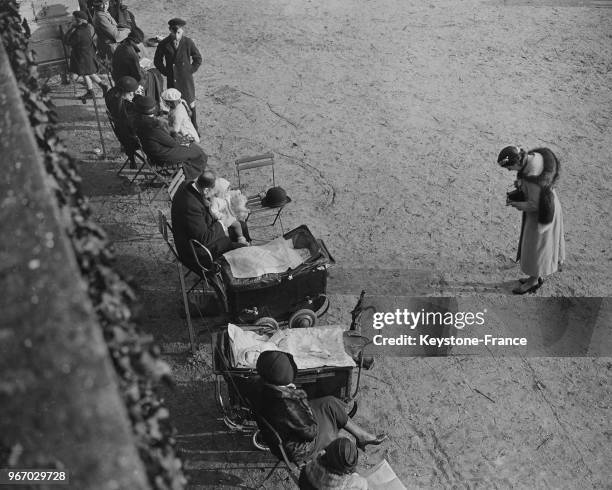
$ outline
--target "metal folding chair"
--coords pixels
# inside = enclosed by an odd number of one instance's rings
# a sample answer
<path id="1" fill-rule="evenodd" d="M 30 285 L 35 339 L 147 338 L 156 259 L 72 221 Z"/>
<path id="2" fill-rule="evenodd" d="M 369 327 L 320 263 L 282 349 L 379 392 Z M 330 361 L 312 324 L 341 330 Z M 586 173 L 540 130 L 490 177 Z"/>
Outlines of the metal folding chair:
<path id="1" fill-rule="evenodd" d="M 195 333 L 190 312 L 189 299 L 189 295 L 195 292 L 204 280 L 194 272 L 183 266 L 173 243 L 169 237 L 168 230 L 173 233 L 172 229 L 162 211 L 158 209 L 158 226 L 160 233 L 167 244 L 176 261 L 180 284 L 186 323 L 190 341 L 191 350 L 194 355 L 197 349 Z M 188 281 L 192 283 L 188 290 L 186 285 Z"/>
<path id="2" fill-rule="evenodd" d="M 172 202 L 175 194 L 182 182 L 184 182 L 186 177 L 185 176 L 183 168 L 181 166 L 176 172 L 172 178 L 167 188 L 168 193 L 170 202 Z"/>
<path id="3" fill-rule="evenodd" d="M 276 450 L 273 450 L 269 447 L 270 452 L 278 458 L 278 460 L 274 467 L 270 470 L 258 488 L 264 488 L 264 484 L 268 481 L 273 474 L 279 467 L 282 462 L 290 477 L 299 488 L 299 475 L 302 467 L 289 459 L 284 448 L 283 440 L 274 428 L 264 417 L 257 413 L 255 415 L 258 426 L 269 434 L 270 438 L 267 442 L 273 446 Z M 258 433 L 253 434 L 253 440 L 255 444 Z"/>
<path id="4" fill-rule="evenodd" d="M 274 227 L 277 222 L 280 224 L 281 230 L 284 233 L 281 215 L 285 205 L 273 208 L 262 206 L 261 201 L 265 194 L 265 188 L 261 188 L 257 194 L 250 195 L 247 199 L 247 205 L 250 211 L 249 216 L 244 220 L 248 223 L 249 218 L 267 218 L 272 220 L 271 222 L 253 226 L 255 228 L 269 226 Z M 269 167 L 271 171 L 271 187 L 276 187 L 275 174 L 275 162 L 273 153 L 267 153 L 263 154 L 241 158 L 235 161 L 239 189 L 244 190 L 248 194 L 247 186 L 243 184 L 241 176 L 245 171 L 253 169 L 260 169 L 265 167 Z"/>
<path id="5" fill-rule="evenodd" d="M 134 176 L 130 181 L 130 185 L 135 183 L 136 179 L 140 179 L 143 185 L 148 186 L 159 185 L 159 187 L 153 195 L 150 202 L 154 201 L 162 190 L 168 188 L 175 174 L 182 166 L 182 162 L 178 162 L 170 164 L 168 162 L 156 161 L 149 157 L 143 147 L 138 137 L 138 145 L 144 156 L 140 166 L 137 169 Z"/>
<path id="6" fill-rule="evenodd" d="M 127 176 L 127 171 L 124 171 L 125 167 L 129 164 L 129 168 L 135 171 L 138 166 L 138 163 L 142 163 L 146 158 L 139 147 L 132 151 L 128 151 L 128 146 L 123 140 L 123 136 L 117 130 L 117 125 L 115 119 L 107 108 L 106 113 L 107 117 L 114 134 L 121 146 L 122 151 L 125 153 L 126 157 L 125 161 L 117 172 L 118 176 Z"/>

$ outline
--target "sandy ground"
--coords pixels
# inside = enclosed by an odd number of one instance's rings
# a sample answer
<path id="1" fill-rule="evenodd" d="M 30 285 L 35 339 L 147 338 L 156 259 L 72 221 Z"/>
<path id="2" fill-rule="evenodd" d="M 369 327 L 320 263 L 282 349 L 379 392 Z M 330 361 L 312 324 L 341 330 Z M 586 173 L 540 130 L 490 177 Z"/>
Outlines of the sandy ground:
<path id="1" fill-rule="evenodd" d="M 565 216 L 568 261 L 563 271 L 548 280 L 537 296 L 607 296 L 612 292 L 609 153 L 612 100 L 612 10 L 559 3 L 555 6 L 529 5 L 536 2 L 441 1 L 434 4 L 411 1 L 213 1 L 132 2 L 132 9 L 148 35 L 166 33 L 166 19 L 179 15 L 188 20 L 188 31 L 205 57 L 196 79 L 203 145 L 217 171 L 233 180 L 235 158 L 272 150 L 277 158 L 277 180 L 294 200 L 284 213 L 285 230 L 306 222 L 316 236 L 323 238 L 336 259 L 329 283 L 332 307 L 324 322 L 346 324 L 360 289 L 403 306 L 415 295 L 458 296 L 459 306 L 495 303 L 538 320 L 537 309 L 509 295 L 519 273 L 514 258 L 520 215 L 503 204 L 514 177 L 494 165 L 497 152 L 508 144 L 551 147 L 564 165 L 559 191 Z M 375 368 L 363 378 L 358 422 L 391 435 L 391 443 L 361 455 L 360 468 L 365 469 L 386 457 L 408 488 L 610 488 L 612 451 L 610 358 L 497 358 L 493 357 L 401 358 L 378 356 Z M 148 206 L 146 193 L 140 195 L 113 176 L 121 153 L 107 125 L 104 129 L 109 159 L 96 160 L 91 150 L 99 145 L 91 103 L 82 107 L 69 87 L 54 86 L 63 137 L 83 160 L 83 180 L 99 219 L 115 241 L 119 268 L 136 281 L 142 303 L 139 319 L 144 329 L 155 335 L 176 372 L 177 389 L 167 394 L 191 488 L 253 488 L 273 460 L 252 450 L 247 437 L 227 431 L 213 402 L 208 331 L 203 327 L 200 352 L 194 358 L 186 353 L 187 336 L 179 315 L 176 270 L 155 226 L 156 208 L 169 209 L 163 200 Z M 290 488 L 281 471 L 271 481 L 269 488 Z M 541 324 L 555 323 L 542 314 Z"/>

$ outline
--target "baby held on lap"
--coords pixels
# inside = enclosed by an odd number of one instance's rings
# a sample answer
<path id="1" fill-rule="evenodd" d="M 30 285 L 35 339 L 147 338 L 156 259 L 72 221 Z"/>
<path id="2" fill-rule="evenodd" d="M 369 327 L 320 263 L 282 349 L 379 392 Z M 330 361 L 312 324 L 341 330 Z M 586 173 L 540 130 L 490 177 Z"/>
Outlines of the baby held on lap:
<path id="1" fill-rule="evenodd" d="M 248 216 L 249 212 L 246 206 L 247 198 L 242 194 L 240 190 L 229 190 L 230 182 L 222 178 L 217 178 L 213 190 L 213 194 L 210 200 L 210 210 L 212 215 L 220 222 L 227 234 L 228 229 L 232 228 L 238 237 L 237 242 L 241 244 L 248 245 L 247 239 L 243 236 L 240 220 L 244 220 Z"/>

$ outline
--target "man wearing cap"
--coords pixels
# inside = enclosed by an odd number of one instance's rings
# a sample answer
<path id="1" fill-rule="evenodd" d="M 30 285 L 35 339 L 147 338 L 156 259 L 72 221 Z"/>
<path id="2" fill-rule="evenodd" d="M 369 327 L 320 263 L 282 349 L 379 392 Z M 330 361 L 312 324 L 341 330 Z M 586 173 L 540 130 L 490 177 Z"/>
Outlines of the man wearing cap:
<path id="1" fill-rule="evenodd" d="M 131 155 L 138 147 L 138 143 L 134 126 L 135 110 L 133 102 L 135 94 L 139 87 L 138 83 L 133 77 L 127 76 L 123 76 L 116 81 L 116 85 L 109 90 L 105 97 L 105 103 L 114 123 L 117 138 L 123 147 L 127 155 Z"/>
<path id="2" fill-rule="evenodd" d="M 93 23 L 97 37 L 97 45 L 99 53 L 103 56 L 110 58 L 118 43 L 124 40 L 130 32 L 130 28 L 118 25 L 115 19 L 108 12 L 109 0 L 97 0 L 94 4 L 95 13 L 93 17 Z"/>
<path id="3" fill-rule="evenodd" d="M 186 147 L 178 143 L 169 133 L 168 125 L 156 117 L 158 107 L 154 99 L 148 96 L 137 97 L 134 103 L 137 115 L 135 121 L 136 132 L 145 154 L 155 162 L 171 164 L 182 163 L 185 174 L 187 180 L 196 178 L 206 168 L 207 156 L 201 148 L 195 142 Z"/>
<path id="4" fill-rule="evenodd" d="M 191 119 L 196 130 L 198 129 L 195 104 L 195 88 L 193 76 L 202 63 L 202 56 L 191 39 L 183 34 L 185 21 L 179 18 L 175 18 L 168 21 L 170 34 L 158 44 L 154 58 L 154 65 L 167 79 L 167 88 L 175 88 L 179 90 L 191 109 Z"/>

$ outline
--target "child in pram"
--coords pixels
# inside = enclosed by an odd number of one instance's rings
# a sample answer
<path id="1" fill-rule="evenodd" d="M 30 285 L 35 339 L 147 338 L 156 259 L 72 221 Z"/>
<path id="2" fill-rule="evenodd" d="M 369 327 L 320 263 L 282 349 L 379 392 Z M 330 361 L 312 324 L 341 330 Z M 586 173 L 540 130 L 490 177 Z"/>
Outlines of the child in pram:
<path id="1" fill-rule="evenodd" d="M 339 430 L 343 429 L 355 437 L 357 446 L 363 450 L 367 444 L 379 445 L 389 438 L 384 434 L 374 435 L 351 420 L 347 414 L 344 402 L 333 396 L 329 396 L 308 400 L 306 393 L 293 384 L 297 371 L 297 367 L 291 355 L 280 351 L 266 351 L 261 353 L 257 362 L 257 371 L 262 380 L 258 398 L 255 402 L 257 412 L 268 421 L 278 433 L 283 441 L 284 448 L 289 458 L 296 462 L 307 461 L 316 455 L 338 437 Z M 263 437 L 267 440 L 266 431 L 262 430 Z"/>

